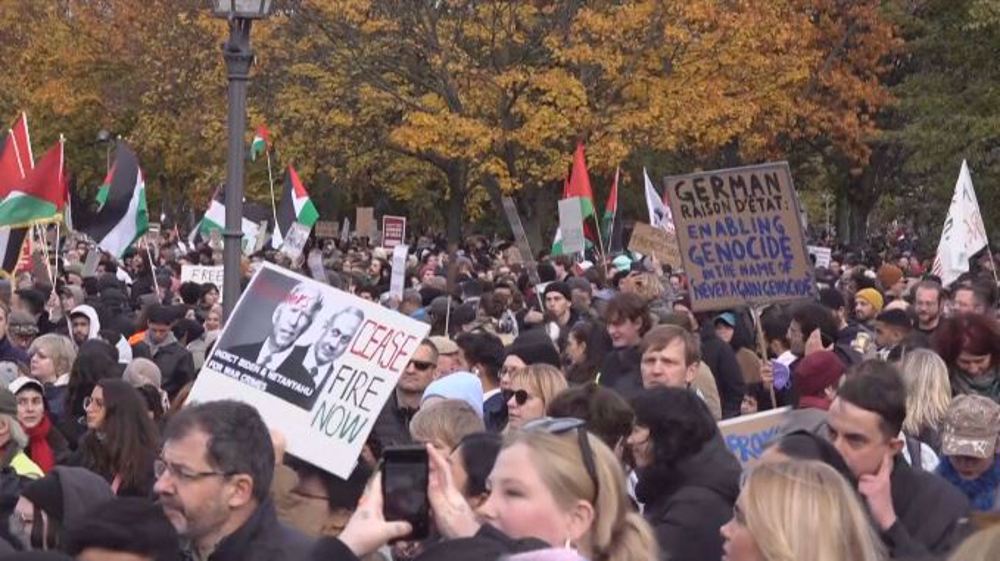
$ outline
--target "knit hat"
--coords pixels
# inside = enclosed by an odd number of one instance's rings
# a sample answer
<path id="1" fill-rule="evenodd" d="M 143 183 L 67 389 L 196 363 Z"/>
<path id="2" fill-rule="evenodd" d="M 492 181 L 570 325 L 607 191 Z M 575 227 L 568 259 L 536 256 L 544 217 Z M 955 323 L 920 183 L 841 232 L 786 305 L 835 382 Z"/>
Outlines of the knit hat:
<path id="1" fill-rule="evenodd" d="M 871 288 L 866 288 L 857 292 L 855 298 L 865 301 L 875 308 L 876 313 L 881 312 L 884 305 L 883 295 L 876 290 Z"/>
<path id="2" fill-rule="evenodd" d="M 883 289 L 888 289 L 900 281 L 904 275 L 902 270 L 898 266 L 891 264 L 883 264 L 878 270 L 876 277 Z"/>
<path id="3" fill-rule="evenodd" d="M 159 560 L 180 558 L 179 542 L 176 531 L 160 506 L 146 499 L 135 497 L 122 497 L 103 502 L 90 509 L 86 518 L 67 528 L 66 551 L 76 556 L 88 548 L 98 548 L 117 552 L 142 553 Z"/>
<path id="4" fill-rule="evenodd" d="M 5 414 L 16 418 L 17 410 L 17 405 L 15 395 L 8 388 L 0 388 L 0 414 Z"/>
<path id="5" fill-rule="evenodd" d="M 943 424 L 941 453 L 947 456 L 968 456 L 980 458 L 990 458 L 995 456 L 998 436 L 1000 432 L 1000 406 L 989 398 L 977 395 L 960 395 L 955 397 L 945 415 Z"/>
<path id="6" fill-rule="evenodd" d="M 455 372 L 436 380 L 427 386 L 421 399 L 421 403 L 432 397 L 440 397 L 446 399 L 455 399 L 463 401 L 470 405 L 481 419 L 483 415 L 483 388 L 478 376 L 469 372 Z"/>
<path id="7" fill-rule="evenodd" d="M 833 351 L 817 351 L 804 357 L 793 371 L 793 385 L 799 396 L 799 407 L 808 407 L 825 408 L 829 406 L 824 392 L 827 387 L 836 387 L 845 370 L 843 363 Z"/>
<path id="8" fill-rule="evenodd" d="M 547 297 L 549 293 L 553 293 L 553 292 L 561 294 L 566 300 L 571 300 L 571 292 L 569 284 L 559 281 L 549 283 L 545 288 L 543 297 Z"/>
<path id="9" fill-rule="evenodd" d="M 507 349 L 505 356 L 515 356 L 519 358 L 527 365 L 538 364 L 548 364 L 560 369 L 561 363 L 559 354 L 545 332 L 541 330 L 535 330 L 520 335 Z"/>
<path id="10" fill-rule="evenodd" d="M 39 329 L 35 320 L 27 312 L 19 311 L 12 311 L 8 319 L 8 330 L 11 334 L 21 336 L 34 336 L 38 334 Z"/>

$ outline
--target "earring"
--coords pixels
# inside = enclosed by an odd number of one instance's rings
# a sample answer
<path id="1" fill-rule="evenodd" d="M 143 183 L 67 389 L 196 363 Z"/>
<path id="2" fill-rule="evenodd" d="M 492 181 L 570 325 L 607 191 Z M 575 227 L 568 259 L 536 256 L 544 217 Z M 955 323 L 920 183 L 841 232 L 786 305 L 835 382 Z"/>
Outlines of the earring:
<path id="1" fill-rule="evenodd" d="M 571 551 L 576 551 L 576 547 L 574 545 L 572 541 L 572 538 L 568 537 L 567 537 L 564 544 L 564 549 L 573 550 Z"/>

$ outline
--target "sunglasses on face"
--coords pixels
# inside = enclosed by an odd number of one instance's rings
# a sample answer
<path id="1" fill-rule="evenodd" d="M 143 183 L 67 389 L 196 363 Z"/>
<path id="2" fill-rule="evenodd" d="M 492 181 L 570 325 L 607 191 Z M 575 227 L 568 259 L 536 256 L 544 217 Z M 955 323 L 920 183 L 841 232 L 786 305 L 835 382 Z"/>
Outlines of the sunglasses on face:
<path id="1" fill-rule="evenodd" d="M 544 417 L 526 423 L 521 429 L 530 432 L 539 432 L 556 435 L 564 434 L 576 430 L 578 443 L 585 468 L 594 486 L 594 504 L 596 504 L 599 494 L 599 487 L 595 456 L 590 444 L 585 421 L 577 418 L 567 417 Z"/>
<path id="2" fill-rule="evenodd" d="M 416 369 L 421 371 L 425 371 L 436 365 L 434 363 L 415 360 L 411 360 L 410 363 Z"/>
<path id="3" fill-rule="evenodd" d="M 518 406 L 523 406 L 531 396 L 526 390 L 511 390 L 502 390 L 502 395 L 506 404 L 513 398 Z"/>

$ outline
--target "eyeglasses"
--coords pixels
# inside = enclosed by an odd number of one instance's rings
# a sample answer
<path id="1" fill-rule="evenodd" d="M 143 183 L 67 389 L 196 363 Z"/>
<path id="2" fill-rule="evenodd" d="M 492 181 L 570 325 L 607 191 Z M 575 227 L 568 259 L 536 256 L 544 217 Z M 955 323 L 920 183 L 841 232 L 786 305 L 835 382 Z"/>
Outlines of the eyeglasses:
<path id="1" fill-rule="evenodd" d="M 595 489 L 594 498 L 595 506 L 599 496 L 599 483 L 594 452 L 590 444 L 585 421 L 577 418 L 567 417 L 543 417 L 524 424 L 522 430 L 533 432 L 539 432 L 556 435 L 560 435 L 573 430 L 577 431 L 578 442 L 586 471 L 591 479 Z"/>
<path id="2" fill-rule="evenodd" d="M 436 365 L 434 363 L 415 360 L 411 360 L 410 363 L 415 368 L 422 371 L 425 371 Z"/>
<path id="3" fill-rule="evenodd" d="M 229 477 L 236 474 L 233 472 L 227 472 L 211 471 L 197 472 L 188 470 L 179 465 L 168 462 L 161 458 L 154 460 L 154 474 L 157 479 L 161 478 L 165 473 L 169 472 L 172 478 L 182 482 L 188 482 L 214 476 Z"/>
<path id="4" fill-rule="evenodd" d="M 508 403 L 513 398 L 518 406 L 523 406 L 531 396 L 526 390 L 511 390 L 502 390 L 502 394 L 504 399 L 504 403 Z"/>
<path id="5" fill-rule="evenodd" d="M 105 405 L 104 401 L 101 399 L 95 399 L 90 396 L 85 396 L 83 400 L 83 405 L 84 409 L 91 409 L 92 407 L 100 409 L 104 409 Z"/>

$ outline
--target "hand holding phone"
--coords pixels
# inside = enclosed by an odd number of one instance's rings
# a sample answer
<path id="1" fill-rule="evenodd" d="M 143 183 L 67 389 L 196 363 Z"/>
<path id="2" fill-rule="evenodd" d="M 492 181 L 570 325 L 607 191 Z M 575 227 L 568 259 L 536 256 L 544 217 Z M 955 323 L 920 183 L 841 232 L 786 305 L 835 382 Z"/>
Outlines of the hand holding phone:
<path id="1" fill-rule="evenodd" d="M 422 446 L 400 446 L 387 448 L 383 452 L 383 465 L 381 474 L 383 495 L 383 510 L 386 521 L 404 521 L 409 523 L 414 531 L 405 538 L 409 540 L 420 540 L 428 537 L 430 522 L 430 511 L 427 493 L 429 476 L 428 457 L 427 450 Z"/>

